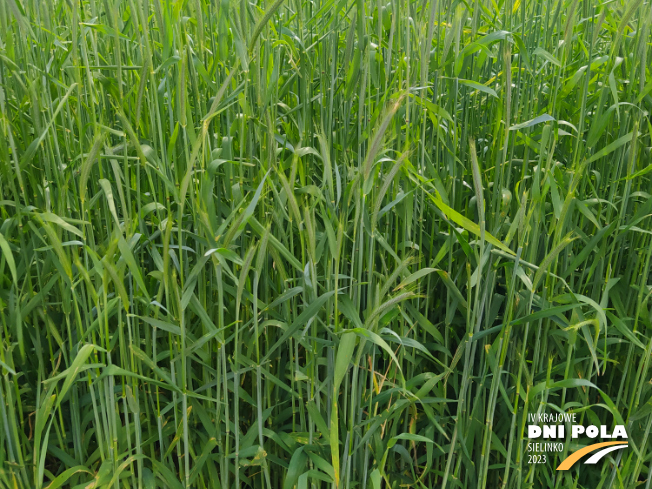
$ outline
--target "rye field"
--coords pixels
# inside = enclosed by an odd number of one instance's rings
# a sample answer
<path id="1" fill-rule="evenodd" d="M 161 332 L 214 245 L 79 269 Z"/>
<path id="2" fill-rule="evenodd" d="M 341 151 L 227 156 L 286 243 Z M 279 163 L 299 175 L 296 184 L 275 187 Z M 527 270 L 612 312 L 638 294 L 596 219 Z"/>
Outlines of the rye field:
<path id="1" fill-rule="evenodd" d="M 650 264 L 652 253 L 652 3 L 640 0 L 0 0 L 0 488 L 187 489 L 425 489 L 482 488 L 627 489 L 652 487 L 652 280 Z M 548 454 L 548 463 L 530 463 L 528 414 L 572 412 L 583 425 L 626 426 L 628 447 L 611 453 L 599 463 L 556 472 L 557 464 L 588 441 L 565 438 L 563 452 Z"/>

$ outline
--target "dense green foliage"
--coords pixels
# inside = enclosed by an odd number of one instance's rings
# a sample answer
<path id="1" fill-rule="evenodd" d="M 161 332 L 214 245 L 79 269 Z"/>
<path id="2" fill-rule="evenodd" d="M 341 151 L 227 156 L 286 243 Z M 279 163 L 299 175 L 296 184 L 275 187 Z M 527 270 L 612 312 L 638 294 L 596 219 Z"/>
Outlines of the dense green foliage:
<path id="1" fill-rule="evenodd" d="M 169 0 L 3 0 L 0 4 L 0 371 L 0 486 L 15 488 L 399 488 L 614 488 L 651 487 L 650 430 L 652 426 L 650 259 L 652 251 L 650 0 L 614 0 L 597 5 L 586 0 L 383 0 L 249 1 Z M 545 465 L 527 462 L 526 413 L 575 411 L 583 423 L 626 424 L 631 445 L 596 464 L 556 473 L 557 463 L 581 445 L 574 439 Z"/>

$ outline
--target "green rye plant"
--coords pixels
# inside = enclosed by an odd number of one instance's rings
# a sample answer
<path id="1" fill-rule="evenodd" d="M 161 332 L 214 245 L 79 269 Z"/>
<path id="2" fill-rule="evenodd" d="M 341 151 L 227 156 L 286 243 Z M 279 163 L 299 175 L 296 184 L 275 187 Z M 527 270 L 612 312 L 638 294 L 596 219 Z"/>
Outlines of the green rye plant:
<path id="1" fill-rule="evenodd" d="M 218 488 L 222 489 L 541 488 L 651 488 L 652 346 L 650 259 L 652 252 L 650 0 L 276 0 L 1 0 L 0 19 L 0 486 L 8 488 Z M 578 446 L 571 441 L 545 465 L 527 463 L 527 413 L 575 411 L 583 423 L 627 426 L 630 445 L 597 464 L 556 473 L 555 466 Z"/>

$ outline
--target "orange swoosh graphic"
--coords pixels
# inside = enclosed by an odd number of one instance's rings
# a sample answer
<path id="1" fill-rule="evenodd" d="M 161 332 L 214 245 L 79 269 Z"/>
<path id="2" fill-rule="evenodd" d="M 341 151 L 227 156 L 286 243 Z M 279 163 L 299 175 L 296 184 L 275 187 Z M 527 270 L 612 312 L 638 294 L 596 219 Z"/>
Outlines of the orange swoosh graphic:
<path id="1" fill-rule="evenodd" d="M 588 453 L 592 452 L 600 448 L 615 445 L 627 445 L 627 442 L 621 442 L 606 442 L 590 445 L 579 450 L 575 452 L 569 456 L 557 467 L 557 471 L 569 470 L 578 460 Z"/>

